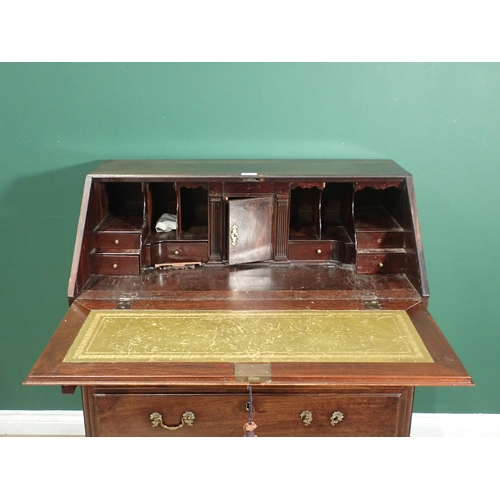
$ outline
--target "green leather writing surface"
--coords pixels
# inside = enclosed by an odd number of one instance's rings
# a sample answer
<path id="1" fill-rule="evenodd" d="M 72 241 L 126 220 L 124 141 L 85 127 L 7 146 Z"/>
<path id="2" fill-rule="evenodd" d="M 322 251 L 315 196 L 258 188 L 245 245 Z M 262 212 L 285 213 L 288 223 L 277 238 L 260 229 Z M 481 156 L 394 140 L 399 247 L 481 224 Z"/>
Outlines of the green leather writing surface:
<path id="1" fill-rule="evenodd" d="M 164 311 L 101 310 L 91 311 L 66 357 L 65 362 L 132 362 L 136 361 L 219 362 L 432 362 L 432 359 L 406 313 L 402 311 L 178 311 Z"/>

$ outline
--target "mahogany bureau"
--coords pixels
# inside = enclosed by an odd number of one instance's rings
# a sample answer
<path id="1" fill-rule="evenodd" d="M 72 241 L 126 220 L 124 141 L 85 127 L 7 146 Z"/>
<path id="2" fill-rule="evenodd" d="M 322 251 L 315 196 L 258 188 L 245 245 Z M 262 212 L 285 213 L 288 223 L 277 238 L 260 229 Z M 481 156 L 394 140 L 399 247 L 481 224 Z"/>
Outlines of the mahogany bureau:
<path id="1" fill-rule="evenodd" d="M 86 177 L 68 290 L 69 310 L 24 383 L 30 385 L 59 385 L 69 394 L 81 385 L 87 436 L 243 436 L 254 423 L 257 436 L 409 436 L 415 386 L 471 386 L 473 382 L 427 310 L 429 294 L 412 176 L 391 160 L 115 160 L 106 162 Z"/>

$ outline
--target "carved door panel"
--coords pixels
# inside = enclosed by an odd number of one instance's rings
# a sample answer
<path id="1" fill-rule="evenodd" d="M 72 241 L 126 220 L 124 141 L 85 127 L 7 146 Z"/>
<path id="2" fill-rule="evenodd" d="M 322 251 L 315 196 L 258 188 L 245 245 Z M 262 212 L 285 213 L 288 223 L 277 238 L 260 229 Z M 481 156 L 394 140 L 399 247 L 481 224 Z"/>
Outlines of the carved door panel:
<path id="1" fill-rule="evenodd" d="M 268 260 L 272 258 L 272 220 L 274 197 L 263 197 L 260 198 L 232 199 L 228 201 L 228 264 L 235 264 Z"/>

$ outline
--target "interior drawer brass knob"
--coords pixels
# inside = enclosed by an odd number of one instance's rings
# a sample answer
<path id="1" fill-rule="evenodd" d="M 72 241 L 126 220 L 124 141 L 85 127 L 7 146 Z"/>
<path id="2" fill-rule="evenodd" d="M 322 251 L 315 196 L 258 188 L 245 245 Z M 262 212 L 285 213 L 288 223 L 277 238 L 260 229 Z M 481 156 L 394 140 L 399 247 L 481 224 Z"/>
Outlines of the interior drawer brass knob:
<path id="1" fill-rule="evenodd" d="M 113 241 L 115 242 L 114 243 L 117 245 L 119 244 L 119 240 L 117 239 Z"/>
<path id="2" fill-rule="evenodd" d="M 112 265 L 113 270 L 114 269 L 117 269 L 118 265 L 116 263 Z"/>
<path id="3" fill-rule="evenodd" d="M 312 416 L 312 412 L 308 410 L 305 410 L 300 413 L 300 417 L 304 425 L 305 426 L 309 426 L 312 422 L 313 418 Z"/>
<path id="4" fill-rule="evenodd" d="M 342 412 L 338 411 L 334 411 L 336 412 L 333 412 L 330 418 L 330 422 L 332 426 L 334 426 L 343 420 L 344 416 Z"/>
<path id="5" fill-rule="evenodd" d="M 177 250 L 175 250 L 174 253 L 175 255 L 179 255 L 179 251 Z"/>
<path id="6" fill-rule="evenodd" d="M 385 266 L 384 265 L 381 261 L 379 264 L 380 269 L 381 268 Z"/>
<path id="7" fill-rule="evenodd" d="M 152 413 L 150 416 L 150 420 L 153 427 L 161 427 L 168 430 L 173 431 L 179 429 L 185 425 L 192 426 L 195 420 L 195 416 L 193 412 L 189 411 L 185 411 L 182 416 L 181 422 L 176 426 L 168 426 L 163 423 L 163 418 L 161 414 L 157 412 Z"/>
<path id="8" fill-rule="evenodd" d="M 321 249 L 317 249 L 316 252 L 317 254 L 321 254 L 322 252 L 322 250 Z"/>

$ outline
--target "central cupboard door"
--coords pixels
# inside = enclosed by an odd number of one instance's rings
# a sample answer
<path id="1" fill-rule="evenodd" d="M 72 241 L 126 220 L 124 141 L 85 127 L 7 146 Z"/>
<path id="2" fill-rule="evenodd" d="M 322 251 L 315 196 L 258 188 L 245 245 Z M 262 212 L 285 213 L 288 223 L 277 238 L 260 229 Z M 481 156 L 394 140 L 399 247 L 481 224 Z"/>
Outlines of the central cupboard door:
<path id="1" fill-rule="evenodd" d="M 272 226 L 274 197 L 269 197 L 256 198 L 234 199 L 228 200 L 228 261 L 229 265 L 243 263 L 263 261 L 272 259 Z"/>

